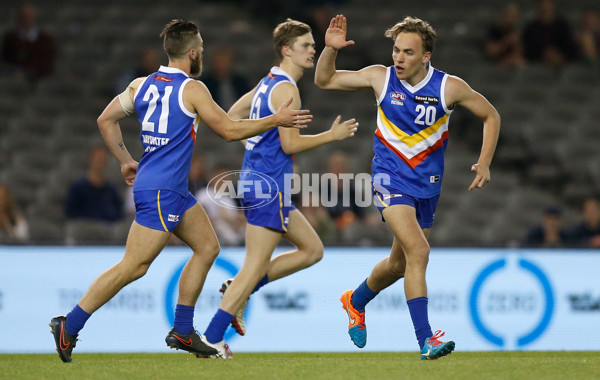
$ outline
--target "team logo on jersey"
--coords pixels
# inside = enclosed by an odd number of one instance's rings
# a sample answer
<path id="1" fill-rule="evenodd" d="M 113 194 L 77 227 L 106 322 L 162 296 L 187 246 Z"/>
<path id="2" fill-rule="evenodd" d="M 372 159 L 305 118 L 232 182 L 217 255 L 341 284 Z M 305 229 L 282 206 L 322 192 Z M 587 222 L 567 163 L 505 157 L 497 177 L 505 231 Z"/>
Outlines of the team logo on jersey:
<path id="1" fill-rule="evenodd" d="M 168 82 L 172 82 L 173 80 L 173 78 L 171 78 L 165 77 L 161 75 L 157 75 L 153 77 L 153 80 L 158 81 Z"/>
<path id="2" fill-rule="evenodd" d="M 438 105 L 439 103 L 439 97 L 431 96 L 418 95 L 414 95 L 414 102 L 417 103 L 429 105 Z"/>
<path id="3" fill-rule="evenodd" d="M 432 175 L 434 176 L 430 176 L 430 183 L 436 183 L 440 182 L 440 175 Z"/>
<path id="4" fill-rule="evenodd" d="M 406 95 L 404 93 L 398 92 L 393 92 L 390 94 L 391 100 L 391 104 L 396 105 L 404 105 L 403 101 L 406 99 Z"/>
<path id="5" fill-rule="evenodd" d="M 168 217 L 168 221 L 171 222 L 178 222 L 180 217 L 179 215 L 175 215 L 169 214 Z"/>

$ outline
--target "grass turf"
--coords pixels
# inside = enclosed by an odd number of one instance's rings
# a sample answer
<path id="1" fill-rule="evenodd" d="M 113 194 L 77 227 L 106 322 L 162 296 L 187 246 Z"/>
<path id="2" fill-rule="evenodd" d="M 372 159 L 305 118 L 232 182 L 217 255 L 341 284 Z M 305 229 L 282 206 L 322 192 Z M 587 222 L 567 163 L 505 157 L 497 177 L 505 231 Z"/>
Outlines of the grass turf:
<path id="1" fill-rule="evenodd" d="M 194 378 L 235 380 L 267 379 L 302 380 L 323 379 L 433 379 L 437 378 L 466 380 L 473 379 L 600 379 L 600 352 L 459 352 L 436 361 L 421 361 L 417 353 L 236 353 L 233 360 L 199 359 L 187 353 L 162 354 L 79 354 L 75 352 L 72 363 L 63 364 L 56 354 L 0 354 L 0 379 L 185 379 Z"/>

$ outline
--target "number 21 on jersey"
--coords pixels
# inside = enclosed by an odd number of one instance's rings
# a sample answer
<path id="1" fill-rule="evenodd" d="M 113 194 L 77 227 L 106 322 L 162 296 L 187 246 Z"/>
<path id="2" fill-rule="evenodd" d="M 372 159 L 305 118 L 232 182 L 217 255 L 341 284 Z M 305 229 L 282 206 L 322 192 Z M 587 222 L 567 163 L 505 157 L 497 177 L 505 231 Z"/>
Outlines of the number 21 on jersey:
<path id="1" fill-rule="evenodd" d="M 158 133 L 166 134 L 169 114 L 169 99 L 173 90 L 173 86 L 166 86 L 165 89 L 164 94 L 160 99 L 160 105 L 159 100 L 160 94 L 157 86 L 153 84 L 148 87 L 148 88 L 143 97 L 143 101 L 148 102 L 149 100 L 149 104 L 146 113 L 142 122 L 142 131 L 155 132 L 155 123 L 149 121 L 150 118 L 156 110 L 158 103 L 160 110 L 160 114 L 158 126 Z"/>

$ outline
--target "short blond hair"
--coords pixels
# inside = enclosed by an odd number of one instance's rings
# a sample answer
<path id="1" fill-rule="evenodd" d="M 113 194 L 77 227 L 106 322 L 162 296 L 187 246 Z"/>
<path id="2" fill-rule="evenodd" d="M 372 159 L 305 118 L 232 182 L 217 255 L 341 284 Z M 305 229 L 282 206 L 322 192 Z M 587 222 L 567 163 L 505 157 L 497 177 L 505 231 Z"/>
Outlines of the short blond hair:
<path id="1" fill-rule="evenodd" d="M 278 59 L 282 61 L 283 57 L 281 50 L 284 46 L 292 46 L 296 39 L 301 36 L 312 32 L 311 28 L 308 24 L 288 18 L 285 22 L 279 24 L 273 31 L 273 37 L 275 52 Z"/>
<path id="2" fill-rule="evenodd" d="M 395 41 L 397 36 L 401 33 L 415 33 L 421 35 L 424 52 L 432 52 L 437 41 L 437 35 L 433 27 L 429 23 L 418 18 L 409 17 L 405 17 L 402 21 L 397 23 L 385 32 L 385 36 L 389 37 Z"/>

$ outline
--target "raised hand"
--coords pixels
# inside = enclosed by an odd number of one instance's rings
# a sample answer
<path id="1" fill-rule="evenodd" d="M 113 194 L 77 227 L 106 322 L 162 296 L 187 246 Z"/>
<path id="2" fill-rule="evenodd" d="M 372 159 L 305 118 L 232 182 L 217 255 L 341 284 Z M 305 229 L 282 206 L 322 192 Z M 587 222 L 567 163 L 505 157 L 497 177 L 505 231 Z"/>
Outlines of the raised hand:
<path id="1" fill-rule="evenodd" d="M 332 125 L 330 129 L 333 134 L 334 140 L 341 140 L 345 139 L 349 137 L 353 137 L 358 129 L 359 123 L 353 118 L 340 123 L 341 117 L 342 116 L 338 115 Z"/>
<path id="2" fill-rule="evenodd" d="M 312 121 L 313 116 L 309 114 L 310 110 L 292 110 L 287 107 L 292 103 L 293 99 L 291 96 L 287 101 L 283 103 L 274 116 L 275 116 L 278 121 L 277 125 L 283 127 L 302 128 L 306 128 L 308 124 Z"/>
<path id="3" fill-rule="evenodd" d="M 353 40 L 347 41 L 346 40 L 347 24 L 346 17 L 342 15 L 336 15 L 331 21 L 325 35 L 325 46 L 333 48 L 338 50 L 355 43 Z"/>

